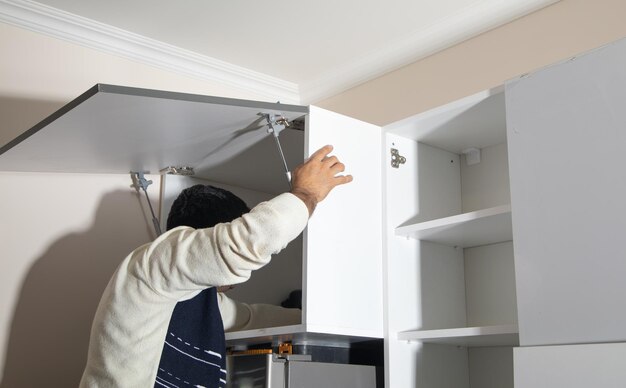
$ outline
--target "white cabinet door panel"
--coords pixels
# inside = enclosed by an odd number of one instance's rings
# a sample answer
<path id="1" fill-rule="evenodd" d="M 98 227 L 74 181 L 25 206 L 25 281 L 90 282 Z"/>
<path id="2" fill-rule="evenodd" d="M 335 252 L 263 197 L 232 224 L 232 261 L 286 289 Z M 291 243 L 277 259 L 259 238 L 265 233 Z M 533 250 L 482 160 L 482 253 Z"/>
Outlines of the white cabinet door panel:
<path id="1" fill-rule="evenodd" d="M 507 117 L 518 306 L 521 345 L 556 344 L 625 341 L 626 334 L 626 250 L 623 244 L 626 234 L 626 166 L 624 155 L 626 147 L 626 39 L 571 60 L 542 70 L 506 84 Z"/>
<path id="2" fill-rule="evenodd" d="M 308 155 L 326 144 L 334 145 L 334 153 L 346 166 L 346 174 L 353 174 L 354 180 L 349 184 L 335 188 L 325 200 L 319 204 L 305 232 L 304 312 L 307 331 L 340 334 L 382 337 L 382 198 L 381 131 L 379 127 L 315 107 L 310 107 L 305 148 Z"/>

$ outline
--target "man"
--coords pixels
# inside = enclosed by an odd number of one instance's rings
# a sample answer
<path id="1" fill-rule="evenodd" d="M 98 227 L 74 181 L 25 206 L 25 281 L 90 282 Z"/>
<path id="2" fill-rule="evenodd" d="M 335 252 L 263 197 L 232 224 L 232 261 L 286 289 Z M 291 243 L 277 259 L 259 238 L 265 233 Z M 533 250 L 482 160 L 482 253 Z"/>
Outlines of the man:
<path id="1" fill-rule="evenodd" d="M 300 323 L 301 311 L 297 309 L 286 309 L 273 305 L 239 303 L 229 298 L 220 291 L 226 291 L 229 287 L 214 287 L 204 290 L 194 297 L 177 303 L 171 316 L 156 377 L 155 387 L 178 387 L 182 385 L 213 387 L 223 387 L 226 383 L 224 331 L 253 329 L 262 327 L 292 325 Z M 251 211 L 239 197 L 228 191 L 208 185 L 199 184 L 183 190 L 172 205 L 167 221 L 167 231 L 183 225 L 197 229 L 212 227 L 220 223 L 230 222 Z"/>
<path id="2" fill-rule="evenodd" d="M 144 387 L 167 384 L 156 379 L 161 353 L 166 350 L 168 340 L 186 346 L 184 339 L 168 331 L 168 325 L 177 302 L 191 299 L 200 295 L 204 290 L 244 282 L 250 277 L 250 273 L 268 263 L 271 255 L 278 252 L 301 233 L 318 203 L 323 200 L 334 187 L 351 181 L 353 177 L 337 175 L 344 171 L 344 165 L 334 156 L 329 156 L 332 146 L 324 146 L 292 172 L 292 190 L 256 206 L 253 210 L 232 222 L 219 224 L 212 228 L 196 229 L 186 226 L 177 227 L 161 235 L 153 242 L 136 249 L 121 263 L 105 290 L 94 319 L 86 368 L 81 381 L 81 387 Z M 232 322 L 233 305 L 225 305 L 222 314 L 225 322 Z M 220 359 L 215 350 L 203 349 L 207 355 Z M 203 361 L 220 366 L 218 362 L 203 358 Z M 189 382 L 181 381 L 181 386 L 194 386 Z M 207 301 L 214 297 L 207 292 Z M 219 329 L 219 324 L 214 322 L 214 328 Z M 214 367 L 222 372 L 223 367 Z"/>

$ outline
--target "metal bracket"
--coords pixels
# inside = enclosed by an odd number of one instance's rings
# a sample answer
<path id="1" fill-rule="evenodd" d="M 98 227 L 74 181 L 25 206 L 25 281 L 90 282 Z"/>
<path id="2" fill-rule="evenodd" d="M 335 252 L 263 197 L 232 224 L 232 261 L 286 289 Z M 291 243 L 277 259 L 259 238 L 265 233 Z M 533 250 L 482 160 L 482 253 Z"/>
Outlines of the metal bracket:
<path id="1" fill-rule="evenodd" d="M 284 129 L 292 126 L 288 119 L 281 114 L 277 114 L 261 112 L 257 114 L 266 119 L 268 127 L 267 133 L 276 133 L 276 136 Z"/>
<path id="2" fill-rule="evenodd" d="M 155 230 L 157 237 L 161 234 L 161 230 L 159 221 L 155 214 L 149 197 L 147 191 L 148 186 L 154 182 L 146 179 L 143 172 L 131 172 L 131 178 L 133 182 L 132 188 L 133 186 L 137 191 L 142 190 L 144 191 L 146 198 L 152 217 L 153 226 Z"/>
<path id="3" fill-rule="evenodd" d="M 400 163 L 401 164 L 405 164 L 407 159 L 403 156 L 401 156 L 398 150 L 394 148 L 391 148 L 391 166 L 394 168 L 399 168 Z"/>
<path id="4" fill-rule="evenodd" d="M 282 160 L 286 176 L 290 187 L 291 187 L 291 174 L 288 167 L 280 142 L 279 137 L 279 133 L 286 128 L 290 126 L 288 119 L 283 116 L 279 114 L 277 115 L 269 113 L 264 113 L 262 112 L 257 114 L 265 118 L 268 126 L 267 132 L 273 134 L 280 156 Z"/>
<path id="5" fill-rule="evenodd" d="M 135 172 L 131 171 L 131 177 L 133 181 L 133 183 L 132 187 L 133 187 L 137 190 L 144 189 L 142 190 L 146 191 L 149 185 L 153 184 L 153 181 L 145 179 L 145 173 L 147 172 Z"/>
<path id="6" fill-rule="evenodd" d="M 289 129 L 291 130 L 304 131 L 306 126 L 304 117 L 300 117 L 292 120 L 289 123 Z"/>
<path id="7" fill-rule="evenodd" d="M 193 167 L 185 166 L 169 166 L 160 170 L 160 174 L 162 175 L 167 174 L 172 175 L 189 176 L 193 176 L 195 173 Z"/>

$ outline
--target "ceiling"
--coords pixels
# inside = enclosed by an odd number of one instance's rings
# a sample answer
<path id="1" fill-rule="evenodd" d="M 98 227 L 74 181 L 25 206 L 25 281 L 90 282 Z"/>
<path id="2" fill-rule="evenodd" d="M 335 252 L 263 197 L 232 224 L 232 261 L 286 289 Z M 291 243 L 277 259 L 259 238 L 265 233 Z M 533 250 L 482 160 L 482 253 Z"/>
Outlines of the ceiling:
<path id="1" fill-rule="evenodd" d="M 37 13 L 60 11 L 55 17 L 97 22 L 184 50 L 187 54 L 218 60 L 220 64 L 280 81 L 296 90 L 299 102 L 312 102 L 332 95 L 407 64 L 550 4 L 556 0 L 385 0 L 321 0 L 313 1 L 291 0 L 268 0 L 264 1 L 236 0 L 219 1 L 193 0 L 178 2 L 159 0 L 40 0 L 36 3 L 29 0 L 0 0 L 0 3 L 18 5 L 23 8 L 38 4 Z"/>

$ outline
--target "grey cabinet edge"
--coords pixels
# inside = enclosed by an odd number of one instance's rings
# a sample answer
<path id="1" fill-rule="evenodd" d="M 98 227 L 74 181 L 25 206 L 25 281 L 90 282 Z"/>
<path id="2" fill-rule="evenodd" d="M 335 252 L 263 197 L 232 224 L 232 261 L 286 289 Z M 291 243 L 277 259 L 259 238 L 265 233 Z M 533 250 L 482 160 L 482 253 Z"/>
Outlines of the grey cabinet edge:
<path id="1" fill-rule="evenodd" d="M 194 102 L 255 108 L 308 114 L 309 110 L 308 106 L 295 105 L 276 103 L 203 95 L 133 87 L 98 83 L 35 125 L 4 145 L 0 147 L 0 156 L 17 145 L 38 132 L 56 120 L 72 110 L 98 93 L 103 93 L 136 96 Z"/>
<path id="2" fill-rule="evenodd" d="M 20 143 L 33 135 L 70 111 L 100 91 L 101 84 L 97 84 L 85 92 L 60 108 L 56 111 L 35 125 L 1 147 L 0 148 L 0 156 Z"/>

